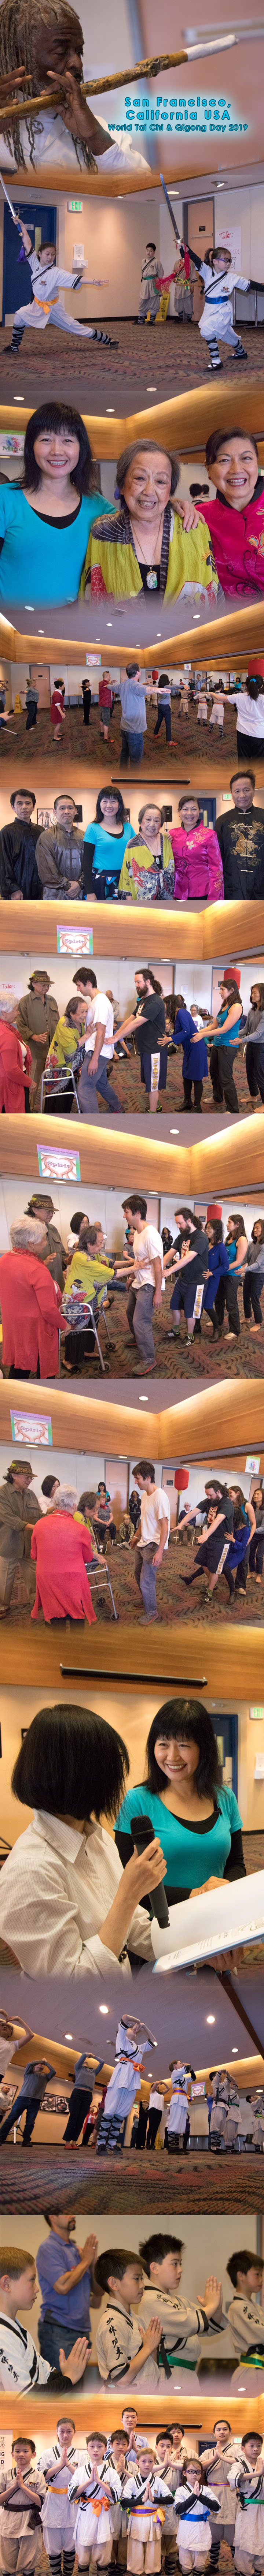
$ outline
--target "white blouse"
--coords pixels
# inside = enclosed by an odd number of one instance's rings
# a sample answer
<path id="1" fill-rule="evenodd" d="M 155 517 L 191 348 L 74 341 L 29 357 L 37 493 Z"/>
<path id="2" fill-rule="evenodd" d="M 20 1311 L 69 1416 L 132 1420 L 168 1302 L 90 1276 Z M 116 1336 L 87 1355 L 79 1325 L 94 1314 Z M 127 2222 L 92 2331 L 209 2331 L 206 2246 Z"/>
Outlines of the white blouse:
<path id="1" fill-rule="evenodd" d="M 42 1811 L 35 1811 L 32 1821 L 15 1843 L 2 1869 L 0 1879 L 0 1934 L 12 1949 L 21 1966 L 32 1979 L 44 1974 L 72 1976 L 93 1971 L 105 1979 L 110 1974 L 124 1981 L 131 1973 L 127 1953 L 119 1960 L 101 1941 L 101 1930 L 115 1897 L 123 1875 L 121 1862 L 111 1835 L 98 1824 L 92 1826 L 87 1838 L 80 1830 Z M 140 1906 L 134 1910 L 128 1934 L 130 1948 L 153 1964 L 153 1955 L 150 1919 Z"/>

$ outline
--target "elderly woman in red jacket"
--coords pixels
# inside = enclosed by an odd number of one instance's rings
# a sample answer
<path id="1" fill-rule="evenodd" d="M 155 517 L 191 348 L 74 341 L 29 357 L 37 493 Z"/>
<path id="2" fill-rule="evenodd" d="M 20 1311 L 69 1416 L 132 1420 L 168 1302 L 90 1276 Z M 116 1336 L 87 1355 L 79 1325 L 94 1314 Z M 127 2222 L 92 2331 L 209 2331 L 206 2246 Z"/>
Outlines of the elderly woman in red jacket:
<path id="1" fill-rule="evenodd" d="M 179 802 L 177 824 L 170 829 L 170 837 L 175 864 L 173 899 L 182 902 L 199 898 L 206 902 L 223 901 L 223 872 L 221 855 L 216 832 L 211 826 L 205 825 L 198 799 L 191 790 L 182 796 Z"/>
<path id="2" fill-rule="evenodd" d="M 45 1230 L 41 1221 L 24 1219 L 10 1227 L 11 1250 L 2 1256 L 0 1262 L 0 1298 L 2 1321 L 2 1352 L 3 1366 L 9 1376 L 57 1377 L 61 1300 L 61 1291 L 41 1259 Z"/>
<path id="3" fill-rule="evenodd" d="M 16 1031 L 1 1011 L 0 1018 L 0 1113 L 10 1114 L 25 1113 L 25 1090 L 30 1088 L 32 1058 L 30 1048 L 24 1049 L 24 1057 L 21 1045 Z"/>
<path id="4" fill-rule="evenodd" d="M 71 1510 L 71 1495 L 57 1501 L 51 1511 L 33 1528 L 31 1544 L 31 1557 L 36 1564 L 36 1597 L 31 1613 L 31 1619 L 37 1619 L 39 1609 L 42 1609 L 45 1622 L 49 1623 L 55 1618 L 69 1618 L 94 1623 L 96 1616 L 93 1606 L 87 1572 L 87 1566 L 95 1557 L 90 1531 Z"/>

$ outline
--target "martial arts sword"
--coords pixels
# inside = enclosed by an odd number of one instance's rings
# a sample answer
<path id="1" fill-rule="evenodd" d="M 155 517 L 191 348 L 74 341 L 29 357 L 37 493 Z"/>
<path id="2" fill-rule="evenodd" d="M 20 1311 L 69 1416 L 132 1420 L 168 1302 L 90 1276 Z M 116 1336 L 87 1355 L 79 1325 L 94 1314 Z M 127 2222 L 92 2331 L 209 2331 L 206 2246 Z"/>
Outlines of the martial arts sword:
<path id="1" fill-rule="evenodd" d="M 164 195 L 175 236 L 177 241 L 180 242 L 181 237 L 179 233 L 172 209 L 170 198 L 167 189 L 162 173 L 160 173 L 160 179 Z"/>
<path id="2" fill-rule="evenodd" d="M 22 227 L 16 214 L 1 173 L 0 175 L 0 184 L 10 211 L 13 222 L 16 227 L 22 236 Z M 33 230 L 33 225 L 29 228 Z"/>

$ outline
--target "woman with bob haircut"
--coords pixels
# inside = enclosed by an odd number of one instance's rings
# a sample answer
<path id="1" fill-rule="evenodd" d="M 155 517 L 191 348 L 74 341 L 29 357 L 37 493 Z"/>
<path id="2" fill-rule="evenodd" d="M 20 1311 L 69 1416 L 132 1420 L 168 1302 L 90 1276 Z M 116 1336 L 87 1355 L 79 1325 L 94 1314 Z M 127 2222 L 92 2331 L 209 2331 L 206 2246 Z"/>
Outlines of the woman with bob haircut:
<path id="1" fill-rule="evenodd" d="M 264 983 L 254 982 L 250 994 L 250 1006 L 244 1026 L 243 1037 L 247 1040 L 246 1049 L 246 1073 L 250 1096 L 258 1108 L 258 1098 L 264 1104 Z"/>
<path id="2" fill-rule="evenodd" d="M 216 430 L 208 438 L 205 452 L 208 475 L 216 493 L 201 503 L 200 517 L 205 517 L 212 541 L 218 577 L 226 597 L 252 598 L 264 596 L 264 477 L 259 467 L 257 442 L 254 435 L 233 426 L 231 431 Z"/>
<path id="3" fill-rule="evenodd" d="M 247 1327 L 252 1332 L 260 1329 L 263 1322 L 263 1316 L 260 1300 L 264 1282 L 264 1218 L 257 1218 L 253 1225 L 251 1239 L 247 1248 L 247 1262 L 243 1282 L 243 1294 L 244 1316 Z M 250 1319 L 253 1314 L 253 1323 Z"/>
<path id="4" fill-rule="evenodd" d="M 146 1743 L 145 1778 L 138 1786 L 127 1791 L 118 1812 L 116 1827 L 116 1843 L 125 1869 L 131 1848 L 130 1819 L 136 1815 L 150 1817 L 155 1834 L 161 1836 L 166 1864 L 166 1894 L 169 1907 L 199 1891 L 206 1891 L 225 1879 L 235 1879 L 246 1874 L 244 1866 L 240 1815 L 233 1789 L 223 1787 L 216 1735 L 209 1710 L 197 1699 L 175 1699 L 171 1696 L 159 1708 L 152 1722 Z"/>
<path id="5" fill-rule="evenodd" d="M 84 422 L 78 410 L 66 402 L 48 398 L 30 415 L 25 434 L 23 476 L 20 484 L 7 482 L 0 488 L 0 600 L 7 605 L 24 606 L 25 587 L 30 588 L 32 606 L 47 607 L 66 604 L 76 600 L 90 531 L 99 511 L 100 523 L 110 507 L 100 491 L 100 470 L 94 462 Z"/>
<path id="6" fill-rule="evenodd" d="M 112 1835 L 101 1823 L 102 1811 L 110 1827 L 123 1797 L 129 1770 L 128 1751 L 118 1731 L 89 1708 L 70 1702 L 41 1708 L 27 1729 L 12 1773 L 12 1795 L 34 1811 L 32 1820 L 14 1844 L 0 1876 L 0 1926 L 3 1939 L 9 1943 L 19 1964 L 35 1980 L 40 1974 L 72 1976 L 94 1973 L 104 1979 L 119 1972 L 122 1987 L 131 1973 L 129 1951 L 146 1960 L 153 1960 L 150 1922 L 143 1909 L 149 1895 L 165 1876 L 166 1866 L 158 1838 L 140 1858 L 133 1852 L 123 1873 Z"/>
<path id="7" fill-rule="evenodd" d="M 112 897 L 120 891 L 120 876 L 127 844 L 134 840 L 134 832 L 125 810 L 123 796 L 119 789 L 114 790 L 109 784 L 98 794 L 94 821 L 86 826 L 84 837 L 84 860 L 83 864 L 84 882 L 86 894 L 93 892 L 100 901 Z"/>
<path id="8" fill-rule="evenodd" d="M 172 900 L 174 887 L 174 862 L 171 838 L 163 821 L 163 812 L 150 797 L 139 811 L 138 821 L 139 831 L 132 833 L 129 825 L 127 845 L 119 882 L 119 897 L 132 902 L 147 903 Z"/>
<path id="9" fill-rule="evenodd" d="M 218 587 L 208 529 L 198 516 L 193 504 L 176 498 L 180 475 L 180 463 L 178 457 L 162 448 L 157 441 L 142 438 L 126 446 L 118 460 L 116 474 L 117 510 L 109 516 L 107 533 L 99 515 L 97 527 L 93 525 L 88 541 L 85 565 L 79 592 L 88 599 L 116 598 L 123 600 L 154 592 L 162 603 L 180 597 L 192 600 L 194 593 L 215 603 Z"/>

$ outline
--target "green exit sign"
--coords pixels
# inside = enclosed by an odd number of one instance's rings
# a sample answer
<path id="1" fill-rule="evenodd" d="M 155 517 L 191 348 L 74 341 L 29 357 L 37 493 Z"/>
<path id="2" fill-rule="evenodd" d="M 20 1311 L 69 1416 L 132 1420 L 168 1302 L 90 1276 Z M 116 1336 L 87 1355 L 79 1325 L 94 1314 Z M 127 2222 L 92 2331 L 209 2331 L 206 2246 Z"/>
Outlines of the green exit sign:
<path id="1" fill-rule="evenodd" d="M 83 201 L 75 199 L 67 201 L 67 210 L 74 214 L 78 214 L 82 212 L 83 206 Z"/>

